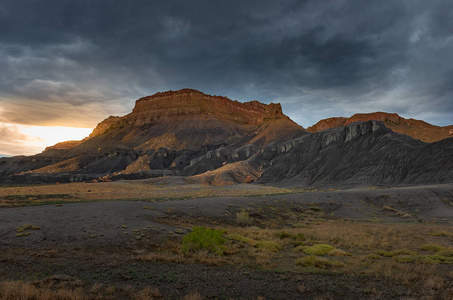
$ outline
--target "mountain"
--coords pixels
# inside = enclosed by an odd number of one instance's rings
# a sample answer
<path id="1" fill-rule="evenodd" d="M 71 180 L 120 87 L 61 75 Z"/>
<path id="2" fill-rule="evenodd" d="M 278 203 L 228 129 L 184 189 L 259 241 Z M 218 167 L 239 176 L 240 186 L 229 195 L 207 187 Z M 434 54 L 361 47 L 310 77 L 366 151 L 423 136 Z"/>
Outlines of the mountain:
<path id="1" fill-rule="evenodd" d="M 313 133 L 308 132 L 284 115 L 279 104 L 263 104 L 257 101 L 243 103 L 219 96 L 211 96 L 192 89 L 185 89 L 177 91 L 169 91 L 138 99 L 132 112 L 124 116 L 112 116 L 99 123 L 87 139 L 58 144 L 37 155 L 0 158 L 0 183 L 72 182 L 77 181 L 133 179 L 178 175 L 197 182 L 218 185 L 252 182 L 298 186 L 312 186 L 335 187 L 365 185 L 382 185 L 386 186 L 420 184 L 453 183 L 453 137 L 430 143 L 408 136 L 415 133 L 427 140 L 425 129 L 434 132 L 431 138 L 441 135 L 438 127 L 416 120 L 402 118 L 395 114 L 379 113 L 363 115 L 358 114 L 348 119 L 336 118 L 323 120 L 310 129 Z"/>
<path id="2" fill-rule="evenodd" d="M 368 121 L 373 120 L 385 122 L 385 126 L 396 132 L 404 134 L 429 143 L 435 142 L 452 136 L 453 132 L 453 125 L 442 127 L 433 125 L 421 120 L 401 118 L 397 113 L 374 112 L 376 113 L 356 114 L 349 118 L 339 117 L 330 118 L 321 120 L 311 127 L 307 128 L 307 131 L 313 133 L 333 128 L 345 126 L 358 121 Z"/>
<path id="3" fill-rule="evenodd" d="M 287 141 L 278 147 L 267 147 L 249 161 L 255 169 L 263 170 L 259 181 L 264 183 L 277 182 L 290 182 L 305 186 L 321 185 L 325 186 L 346 185 L 382 185 L 391 186 L 403 184 L 425 184 L 430 183 L 453 182 L 453 137 L 432 143 L 426 143 L 408 136 L 394 132 L 379 121 L 369 121 L 365 122 L 356 122 L 342 127 L 326 130 Z"/>
<path id="4" fill-rule="evenodd" d="M 243 103 L 219 96 L 210 96 L 193 89 L 185 89 L 177 91 L 169 91 L 138 99 L 131 113 L 122 117 L 112 116 L 99 123 L 87 139 L 80 141 L 74 141 L 58 144 L 37 155 L 26 157 L 22 156 L 8 159 L 0 159 L 0 177 L 19 180 L 27 180 L 32 177 L 38 180 L 84 180 L 88 178 L 105 175 L 128 176 L 135 173 L 151 172 L 142 176 L 156 176 L 169 173 L 175 175 L 192 175 L 220 167 L 226 160 L 227 153 L 237 153 L 228 158 L 233 161 L 249 157 L 270 143 L 284 141 L 308 133 L 282 113 L 280 104 L 263 104 L 257 101 Z M 201 165 L 202 157 L 215 157 Z"/>

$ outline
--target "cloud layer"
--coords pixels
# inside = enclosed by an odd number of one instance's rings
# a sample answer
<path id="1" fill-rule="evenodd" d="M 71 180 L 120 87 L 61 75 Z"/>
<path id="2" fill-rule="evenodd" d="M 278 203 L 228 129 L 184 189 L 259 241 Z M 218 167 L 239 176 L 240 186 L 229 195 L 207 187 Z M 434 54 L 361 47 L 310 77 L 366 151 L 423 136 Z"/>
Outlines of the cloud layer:
<path id="1" fill-rule="evenodd" d="M 160 91 L 194 88 L 209 94 L 223 95 L 243 101 L 281 102 L 285 113 L 306 128 L 322 118 L 333 116 L 349 116 L 357 112 L 385 111 L 398 113 L 406 117 L 420 118 L 437 125 L 453 124 L 453 3 L 449 1 L 428 1 L 422 0 L 400 1 L 386 0 L 380 1 L 342 0 L 320 1 L 211 1 L 121 1 L 17 0 L 0 2 L 0 121 L 23 124 L 92 127 L 110 114 L 121 115 L 130 112 L 137 98 Z"/>

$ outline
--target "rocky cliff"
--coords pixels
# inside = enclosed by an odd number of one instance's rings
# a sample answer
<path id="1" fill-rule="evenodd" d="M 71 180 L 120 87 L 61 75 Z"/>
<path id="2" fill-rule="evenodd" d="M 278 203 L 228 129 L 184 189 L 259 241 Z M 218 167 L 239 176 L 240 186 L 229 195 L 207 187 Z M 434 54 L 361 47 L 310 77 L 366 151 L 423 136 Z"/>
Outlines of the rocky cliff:
<path id="1" fill-rule="evenodd" d="M 423 121 L 414 119 L 406 119 L 401 117 L 396 113 L 374 112 L 376 113 L 356 114 L 349 118 L 340 117 L 334 118 L 330 118 L 321 120 L 306 130 L 313 133 L 337 127 L 345 126 L 358 121 L 368 121 L 372 120 L 384 122 L 385 126 L 396 132 L 401 133 L 426 142 L 431 143 L 450 137 L 449 131 L 453 129 L 453 125 L 443 127 L 435 126 Z"/>
<path id="2" fill-rule="evenodd" d="M 282 141 L 306 134 L 306 131 L 283 114 L 280 104 L 263 104 L 257 101 L 243 103 L 219 96 L 211 96 L 192 89 L 184 89 L 177 91 L 169 91 L 138 99 L 131 113 L 122 117 L 112 116 L 99 123 L 87 139 L 79 142 L 63 143 L 50 147 L 43 153 L 30 157 L 20 157 L 0 160 L 0 175 L 7 176 L 20 173 L 39 173 L 104 174 L 127 174 L 167 169 L 175 174 L 191 174 L 218 167 L 225 161 L 223 157 L 213 156 L 205 166 L 200 166 L 197 161 L 210 156 L 211 151 L 235 153 L 235 150 L 248 145 L 255 152 L 270 143 Z M 230 162 L 240 158 L 231 156 Z M 249 151 L 248 157 L 255 154 Z"/>

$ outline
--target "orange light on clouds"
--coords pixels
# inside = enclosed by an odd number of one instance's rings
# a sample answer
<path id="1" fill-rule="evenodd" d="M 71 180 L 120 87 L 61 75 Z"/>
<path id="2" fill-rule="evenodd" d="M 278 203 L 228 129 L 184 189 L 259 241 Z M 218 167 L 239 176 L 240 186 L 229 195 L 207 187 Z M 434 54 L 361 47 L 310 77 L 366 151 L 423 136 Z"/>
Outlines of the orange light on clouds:
<path id="1" fill-rule="evenodd" d="M 57 143 L 72 140 L 80 140 L 88 136 L 91 132 L 92 128 L 65 127 L 61 126 L 37 126 L 6 123 L 0 122 L 0 155 L 12 156 L 21 155 L 30 155 L 37 154 L 43 151 L 46 147 L 51 146 Z"/>
<path id="2" fill-rule="evenodd" d="M 59 126 L 26 126 L 29 128 L 23 128 L 22 132 L 27 135 L 38 139 L 42 141 L 46 146 L 51 146 L 57 143 L 66 141 L 75 140 L 80 140 L 86 137 L 90 134 L 93 129 L 91 128 L 65 127 Z"/>
<path id="3" fill-rule="evenodd" d="M 58 126 L 28 126 L 20 131 L 31 137 L 37 138 L 38 140 L 42 141 L 43 145 L 50 146 L 60 142 L 72 140 L 80 140 L 86 137 L 91 133 L 92 129 L 90 128 L 64 127 Z"/>

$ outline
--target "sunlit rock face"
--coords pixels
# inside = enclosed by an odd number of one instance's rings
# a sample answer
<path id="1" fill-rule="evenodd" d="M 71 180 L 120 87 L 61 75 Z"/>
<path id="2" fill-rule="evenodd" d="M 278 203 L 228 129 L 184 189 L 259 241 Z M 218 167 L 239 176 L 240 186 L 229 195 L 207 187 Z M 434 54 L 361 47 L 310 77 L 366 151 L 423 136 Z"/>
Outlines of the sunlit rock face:
<path id="1" fill-rule="evenodd" d="M 122 117 L 112 116 L 99 123 L 87 139 L 79 141 L 60 143 L 47 149 L 44 153 L 36 156 L 35 160 L 41 162 L 35 166 L 27 164 L 23 167 L 5 168 L 4 173 L 9 175 L 22 172 L 36 172 L 55 173 L 67 171 L 89 173 L 123 173 L 128 174 L 159 169 L 171 169 L 176 173 L 195 174 L 217 168 L 227 161 L 237 161 L 243 159 L 242 147 L 250 145 L 246 156 L 249 157 L 266 145 L 275 142 L 279 142 L 294 138 L 306 133 L 306 131 L 283 114 L 280 104 L 265 104 L 255 101 L 243 103 L 219 96 L 210 96 L 191 88 L 177 91 L 170 91 L 156 94 L 138 99 L 131 113 Z M 211 151 L 216 151 L 216 155 L 211 155 Z"/>
<path id="2" fill-rule="evenodd" d="M 348 125 L 358 121 L 368 121 L 372 120 L 384 122 L 385 126 L 396 132 L 401 133 L 426 142 L 432 143 L 449 137 L 449 132 L 453 132 L 453 125 L 443 127 L 435 126 L 421 120 L 409 119 L 402 118 L 402 117 L 395 113 L 375 112 L 376 113 L 356 114 L 349 118 L 340 117 L 334 118 L 330 118 L 321 120 L 306 130 L 312 133 Z"/>

